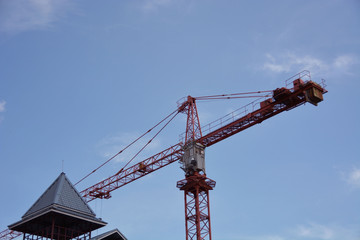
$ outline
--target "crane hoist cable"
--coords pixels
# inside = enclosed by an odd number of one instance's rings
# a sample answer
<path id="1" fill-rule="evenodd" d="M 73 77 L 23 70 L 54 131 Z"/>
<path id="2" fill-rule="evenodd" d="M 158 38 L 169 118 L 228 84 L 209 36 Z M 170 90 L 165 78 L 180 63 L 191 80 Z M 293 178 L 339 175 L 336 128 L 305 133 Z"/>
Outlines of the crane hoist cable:
<path id="1" fill-rule="evenodd" d="M 259 91 L 255 92 L 239 93 L 231 94 L 227 94 L 217 95 L 207 96 L 197 97 L 194 99 L 201 100 L 224 99 L 243 98 L 260 97 L 264 97 L 264 95 L 258 96 L 240 96 L 238 95 L 252 94 L 267 93 L 271 92 L 272 94 L 272 91 Z M 123 171 L 143 150 L 157 137 L 160 133 L 176 116 L 179 112 L 180 111 L 175 110 L 158 124 L 155 126 L 157 126 L 172 115 L 172 114 L 176 113 L 156 134 L 132 157 L 115 175 L 117 175 Z M 269 95 L 265 95 L 266 96 L 268 96 Z"/>
<path id="2" fill-rule="evenodd" d="M 177 110 L 175 110 L 154 126 L 140 136 L 125 147 L 117 153 L 103 163 L 91 172 L 85 176 L 73 185 L 75 186 L 87 178 L 94 173 L 99 169 L 115 158 L 122 153 L 127 149 L 134 144 L 139 140 L 149 133 L 154 129 L 164 122 L 167 119 L 174 114 L 175 114 L 171 119 L 170 121 L 166 123 L 166 125 L 154 136 L 157 136 L 163 129 L 177 114 Z M 136 156 L 152 141 L 154 137 L 136 154 Z M 134 157 L 118 172 L 120 172 L 136 157 Z"/>
<path id="3" fill-rule="evenodd" d="M 263 91 L 249 92 L 241 93 L 225 94 L 215 95 L 205 96 L 195 97 L 196 100 L 205 100 L 222 99 L 226 99 L 243 98 L 249 98 L 260 97 L 264 97 L 264 95 L 246 95 L 249 94 L 259 94 L 268 93 L 266 96 L 273 92 L 272 90 L 267 90 L 269 91 Z"/>
<path id="4" fill-rule="evenodd" d="M 176 114 L 160 129 L 146 144 L 131 158 L 122 168 L 121 170 L 116 173 L 116 175 L 122 172 L 128 165 L 131 162 L 148 146 L 154 139 L 154 138 L 158 136 L 163 129 L 176 117 L 179 112 L 175 111 L 167 117 L 167 118 L 173 114 L 174 113 Z"/>
<path id="5" fill-rule="evenodd" d="M 161 130 L 141 149 L 136 153 L 134 157 L 129 160 L 125 165 L 125 166 L 120 169 L 121 170 L 116 173 L 118 174 L 124 170 L 128 164 L 134 160 L 151 142 L 170 122 L 177 114 L 179 110 L 175 110 L 154 126 L 136 139 L 110 158 L 103 163 L 91 172 L 85 176 L 73 185 L 75 186 L 87 178 L 94 173 L 99 169 L 115 158 L 122 153 L 127 149 L 153 130 L 153 129 L 157 127 L 172 115 L 176 113 L 171 119 L 171 120 L 167 122 Z M 226 94 L 214 95 L 195 97 L 196 100 L 213 100 L 224 99 L 245 98 L 260 97 L 264 97 L 264 95 L 258 96 L 260 95 L 254 96 L 255 95 L 247 96 L 242 96 L 240 95 L 254 94 L 269 93 L 273 91 L 257 91 L 255 92 L 236 93 L 230 94 Z"/>

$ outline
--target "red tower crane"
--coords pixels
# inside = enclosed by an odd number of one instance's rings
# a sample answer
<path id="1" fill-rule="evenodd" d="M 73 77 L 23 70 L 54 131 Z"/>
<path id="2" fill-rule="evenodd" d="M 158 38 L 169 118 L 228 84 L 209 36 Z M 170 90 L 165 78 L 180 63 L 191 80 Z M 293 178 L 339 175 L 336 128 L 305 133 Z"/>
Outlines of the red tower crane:
<path id="1" fill-rule="evenodd" d="M 147 175 L 176 161 L 180 161 L 186 178 L 177 182 L 177 187 L 184 192 L 186 237 L 187 240 L 195 240 L 212 239 L 211 234 L 210 208 L 209 201 L 209 191 L 215 187 L 216 182 L 206 176 L 205 161 L 205 148 L 257 124 L 282 112 L 290 110 L 308 102 L 316 106 L 321 102 L 326 91 L 324 82 L 318 84 L 312 81 L 308 71 L 304 71 L 288 79 L 285 87 L 278 88 L 273 91 L 255 92 L 249 94 L 262 94 L 262 96 L 253 102 L 201 128 L 196 104 L 196 100 L 222 99 L 243 98 L 244 94 L 235 94 L 195 97 L 188 96 L 184 101 L 180 103 L 175 113 L 185 113 L 187 117 L 185 136 L 182 141 L 132 166 L 122 169 L 112 176 L 80 192 L 83 198 L 88 202 L 97 198 L 106 199 L 111 197 L 110 192 Z M 10 230 L 0 232 L 0 240 L 10 240 L 22 234 Z"/>

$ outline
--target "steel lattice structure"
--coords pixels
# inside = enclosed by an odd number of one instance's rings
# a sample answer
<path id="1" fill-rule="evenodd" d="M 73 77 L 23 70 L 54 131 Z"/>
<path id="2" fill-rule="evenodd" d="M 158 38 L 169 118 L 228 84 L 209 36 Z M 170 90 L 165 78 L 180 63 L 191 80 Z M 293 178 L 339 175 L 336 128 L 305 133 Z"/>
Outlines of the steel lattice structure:
<path id="1" fill-rule="evenodd" d="M 198 165 L 202 160 L 187 161 L 184 156 L 189 152 L 191 157 L 191 151 L 197 152 L 201 158 L 200 152 L 204 149 L 231 136 L 285 111 L 293 109 L 308 102 L 314 105 L 316 105 L 323 100 L 323 94 L 327 92 L 324 83 L 321 85 L 311 81 L 310 73 L 306 70 L 296 75 L 286 81 L 286 86 L 271 91 L 272 96 L 266 95 L 247 105 L 207 125 L 200 127 L 200 123 L 195 100 L 239 98 L 236 94 L 211 96 L 195 98 L 190 96 L 178 106 L 178 112 L 187 114 L 187 120 L 185 136 L 183 140 L 176 144 L 126 169 L 122 170 L 110 177 L 80 192 L 83 198 L 88 202 L 98 198 L 111 198 L 111 192 L 170 164 L 177 161 L 182 161 L 184 165 L 185 175 L 185 179 L 178 182 L 177 187 L 184 191 L 185 209 L 186 240 L 198 239 L 197 240 L 207 239 L 211 240 L 211 229 L 209 195 L 209 191 L 215 187 L 215 181 L 206 177 L 205 168 Z M 0 235 L 0 240 L 10 240 L 20 235 L 21 233 L 5 230 Z"/>
<path id="2" fill-rule="evenodd" d="M 185 210 L 185 214 L 186 234 L 188 240 L 197 239 L 211 239 L 211 232 L 210 209 L 209 194 L 209 190 L 213 190 L 215 186 L 216 182 L 208 178 L 204 175 L 196 173 L 194 175 L 186 177 L 184 180 L 178 181 L 177 186 L 179 189 L 184 191 Z"/>

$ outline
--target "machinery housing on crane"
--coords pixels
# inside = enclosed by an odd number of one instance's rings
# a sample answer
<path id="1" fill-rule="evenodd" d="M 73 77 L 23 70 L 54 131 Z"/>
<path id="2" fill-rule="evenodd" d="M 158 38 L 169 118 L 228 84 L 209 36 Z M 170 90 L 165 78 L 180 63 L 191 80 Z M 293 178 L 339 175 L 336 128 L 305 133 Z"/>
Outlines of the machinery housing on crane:
<path id="1" fill-rule="evenodd" d="M 216 182 L 206 176 L 205 161 L 205 148 L 210 146 L 276 115 L 295 108 L 308 102 L 316 106 L 323 100 L 323 96 L 326 92 L 324 81 L 320 84 L 313 82 L 308 71 L 303 71 L 285 81 L 285 87 L 278 88 L 272 91 L 261 91 L 249 93 L 215 95 L 211 96 L 195 97 L 188 96 L 185 100 L 181 102 L 170 121 L 179 113 L 187 114 L 186 130 L 180 142 L 152 156 L 129 167 L 125 165 L 122 169 L 112 176 L 103 180 L 80 192 L 81 196 L 88 202 L 98 198 L 107 199 L 111 197 L 111 192 L 170 164 L 179 161 L 185 173 L 185 179 L 177 181 L 177 187 L 184 192 L 185 200 L 185 218 L 186 240 L 195 239 L 199 240 L 212 239 L 211 233 L 209 193 L 215 186 Z M 256 100 L 215 121 L 201 127 L 196 105 L 196 101 L 205 100 L 241 98 L 247 97 L 247 94 L 258 95 Z M 0 240 L 10 240 L 21 234 L 10 230 L 4 230 L 0 235 Z M 123 151 L 115 155 L 112 159 Z"/>

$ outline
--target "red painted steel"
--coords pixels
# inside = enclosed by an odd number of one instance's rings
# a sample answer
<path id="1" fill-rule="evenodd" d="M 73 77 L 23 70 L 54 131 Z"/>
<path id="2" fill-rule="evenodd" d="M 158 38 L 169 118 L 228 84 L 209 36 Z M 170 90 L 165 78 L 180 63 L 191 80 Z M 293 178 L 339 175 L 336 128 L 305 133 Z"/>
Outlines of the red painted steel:
<path id="1" fill-rule="evenodd" d="M 208 178 L 207 178 L 205 174 L 200 174 L 196 173 L 191 176 L 187 176 L 185 180 L 178 181 L 177 186 L 179 189 L 184 191 L 185 209 L 186 240 L 191 240 L 195 239 L 199 240 L 212 239 L 211 234 L 210 210 L 209 199 L 209 190 L 212 190 L 215 186 L 216 182 Z"/>
<path id="2" fill-rule="evenodd" d="M 319 88 L 325 94 L 326 90 L 322 88 L 317 84 L 311 81 L 309 81 L 297 90 L 295 91 L 292 89 L 287 89 L 286 93 L 279 98 L 275 96 L 275 101 L 269 102 L 263 106 L 253 111 L 246 114 L 246 109 L 244 112 L 246 115 L 236 118 L 232 121 L 227 124 L 216 129 L 203 136 L 203 137 L 196 141 L 207 147 L 212 145 L 233 135 L 263 121 L 276 115 L 284 111 L 287 111 L 306 103 L 306 100 L 304 92 L 309 89 L 314 88 Z M 248 106 L 252 106 L 254 109 L 254 102 Z M 257 102 L 259 105 L 260 107 L 260 102 Z"/>
<path id="3" fill-rule="evenodd" d="M 126 169 L 90 187 L 80 192 L 83 198 L 88 202 L 89 202 L 97 198 L 110 198 L 110 192 L 111 192 L 123 186 L 144 176 L 161 168 L 181 159 L 183 154 L 182 145 L 179 143 L 149 158 Z"/>
<path id="4" fill-rule="evenodd" d="M 280 88 L 273 91 L 273 97 L 255 101 L 226 116 L 203 127 L 208 131 L 202 136 L 197 110 L 195 102 L 196 98 L 190 97 L 178 107 L 178 112 L 187 112 L 187 128 L 186 132 L 185 143 L 193 140 L 207 147 L 212 145 L 282 112 L 290 110 L 308 102 L 305 92 L 311 89 L 316 89 L 323 94 L 327 92 L 324 87 L 309 80 L 303 82 L 299 81 L 296 82 L 296 87 L 289 88 L 290 82 L 299 79 L 310 78 L 310 72 L 304 71 L 294 76 L 286 81 L 286 88 Z M 211 239 L 211 234 L 209 204 L 208 190 L 210 190 L 215 186 L 215 182 L 204 175 L 196 174 L 178 182 L 178 187 L 184 190 L 185 196 L 187 239 L 206 239 Z M 126 169 L 82 191 L 81 194 L 88 203 L 96 198 L 111 198 L 110 193 L 115 190 L 150 173 L 181 159 L 183 154 L 183 143 L 181 142 L 149 158 Z M 10 240 L 22 234 L 20 233 L 6 230 L 0 233 L 0 239 Z"/>
<path id="5" fill-rule="evenodd" d="M 202 137 L 202 135 L 198 113 L 197 108 L 195 102 L 195 98 L 188 96 L 187 99 L 178 109 L 179 112 L 182 112 L 187 114 L 187 121 L 185 139 L 185 143 L 192 142 Z"/>
<path id="6" fill-rule="evenodd" d="M 184 191 L 185 211 L 186 240 L 191 240 L 195 239 L 200 240 L 211 239 L 210 211 L 208 191 L 213 189 L 215 185 L 215 181 L 207 178 L 205 174 L 201 174 L 197 171 L 189 170 L 185 169 L 186 179 L 182 180 L 177 183 L 177 187 Z M 187 110 L 187 122 L 185 136 L 185 142 L 184 146 L 188 147 L 198 139 L 201 139 L 202 135 L 198 113 L 195 101 L 195 98 L 188 96 L 187 105 L 185 109 Z M 182 161 L 188 161 L 187 159 Z"/>
<path id="7" fill-rule="evenodd" d="M 13 231 L 8 229 L 5 230 L 1 232 L 0 233 L 0 239 L 6 240 L 10 240 L 15 238 L 23 234 L 20 232 Z"/>

